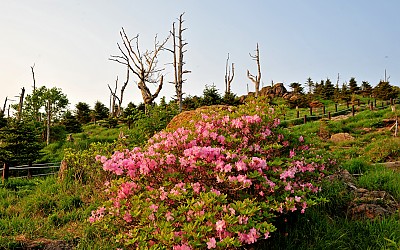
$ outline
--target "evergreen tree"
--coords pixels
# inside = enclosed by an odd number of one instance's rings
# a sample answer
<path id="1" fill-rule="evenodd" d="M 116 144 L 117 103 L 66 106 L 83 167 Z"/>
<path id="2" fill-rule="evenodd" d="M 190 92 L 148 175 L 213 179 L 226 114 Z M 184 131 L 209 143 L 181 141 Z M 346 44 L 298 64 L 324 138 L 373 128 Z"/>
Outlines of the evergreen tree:
<path id="1" fill-rule="evenodd" d="M 314 94 L 318 97 L 323 97 L 324 86 L 325 84 L 324 79 L 323 81 L 322 79 L 320 83 L 316 82 L 315 85 Z"/>
<path id="2" fill-rule="evenodd" d="M 291 87 L 294 94 L 303 94 L 303 88 L 300 83 L 296 82 L 294 82 L 290 84 L 290 88 Z"/>
<path id="3" fill-rule="evenodd" d="M 201 105 L 204 106 L 214 105 L 221 104 L 222 100 L 222 98 L 215 85 L 214 84 L 210 86 L 206 85 L 206 86 L 203 92 L 203 96 L 201 100 Z"/>
<path id="4" fill-rule="evenodd" d="M 323 87 L 322 93 L 322 97 L 325 99 L 332 99 L 334 96 L 335 88 L 333 84 L 332 83 L 328 77 Z"/>
<path id="5" fill-rule="evenodd" d="M 61 123 L 64 127 L 65 125 L 65 130 L 69 133 L 78 133 L 82 132 L 82 126 L 81 124 L 76 117 L 77 116 L 71 115 L 73 114 L 69 111 L 65 112 L 67 113 L 64 113 Z"/>
<path id="6" fill-rule="evenodd" d="M 377 86 L 373 89 L 373 96 L 376 98 L 384 100 L 388 100 L 391 98 L 395 98 L 397 97 L 397 93 L 389 83 L 388 81 L 383 81 L 381 80 Z"/>
<path id="7" fill-rule="evenodd" d="M 311 78 L 309 77 L 307 80 L 306 84 L 308 88 L 308 94 L 309 94 L 313 93 L 313 89 L 315 85 Z"/>
<path id="8" fill-rule="evenodd" d="M 341 97 L 342 99 L 347 101 L 350 100 L 350 96 L 351 94 L 349 89 L 347 85 L 347 83 L 343 83 L 342 86 L 341 93 Z"/>
<path id="9" fill-rule="evenodd" d="M 337 82 L 335 87 L 334 94 L 334 99 L 336 102 L 340 100 L 341 100 L 341 91 L 339 87 L 339 85 Z"/>
<path id="10" fill-rule="evenodd" d="M 24 122 L 20 122 L 15 120 L 8 120 L 7 126 L 0 128 L 0 163 L 5 163 L 9 165 L 16 165 L 32 163 L 40 157 L 40 150 L 43 148 L 44 144 L 40 142 L 40 132 L 36 128 L 33 123 Z"/>
<path id="11" fill-rule="evenodd" d="M 4 116 L 4 114 L 1 110 L 0 113 L 0 130 L 3 126 L 4 128 L 7 124 L 7 120 Z"/>
<path id="12" fill-rule="evenodd" d="M 350 93 L 351 92 L 353 94 L 358 94 L 358 93 L 360 89 L 357 84 L 357 82 L 354 77 L 352 77 L 349 82 Z"/>
<path id="13" fill-rule="evenodd" d="M 368 81 L 363 81 L 361 86 L 361 90 L 363 97 L 370 96 L 371 96 L 372 92 L 372 87 L 369 83 Z"/>
<path id="14" fill-rule="evenodd" d="M 93 117 L 96 121 L 108 118 L 109 114 L 109 110 L 104 104 L 99 101 L 96 101 L 92 115 L 92 119 Z"/>
<path id="15" fill-rule="evenodd" d="M 90 115 L 91 109 L 90 111 L 90 107 L 87 103 L 81 102 L 79 102 L 75 107 L 76 109 L 75 114 L 76 118 L 80 124 L 85 124 L 89 123 L 91 119 Z"/>

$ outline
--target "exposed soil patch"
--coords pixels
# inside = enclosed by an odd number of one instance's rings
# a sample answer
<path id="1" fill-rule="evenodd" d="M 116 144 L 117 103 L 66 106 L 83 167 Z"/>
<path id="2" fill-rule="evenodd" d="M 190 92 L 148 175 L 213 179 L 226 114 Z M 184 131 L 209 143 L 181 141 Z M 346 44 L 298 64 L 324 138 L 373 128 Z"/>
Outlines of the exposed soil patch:
<path id="1" fill-rule="evenodd" d="M 20 245 L 15 247 L 12 249 L 30 250 L 42 249 L 43 250 L 71 250 L 75 248 L 77 244 L 79 239 L 75 239 L 71 241 L 55 240 L 48 239 L 42 238 L 34 240 L 30 240 L 25 237 L 26 236 L 20 235 L 22 236 L 17 236 L 15 239 L 19 244 Z"/>

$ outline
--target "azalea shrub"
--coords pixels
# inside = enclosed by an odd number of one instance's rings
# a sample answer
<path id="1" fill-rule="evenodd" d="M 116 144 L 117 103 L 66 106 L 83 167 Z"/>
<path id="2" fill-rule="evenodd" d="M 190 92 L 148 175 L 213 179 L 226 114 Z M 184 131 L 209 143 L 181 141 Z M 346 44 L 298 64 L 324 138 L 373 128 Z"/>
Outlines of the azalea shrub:
<path id="1" fill-rule="evenodd" d="M 329 169 L 334 165 L 334 161 L 323 156 L 306 144 L 304 138 L 291 136 L 287 131 L 279 126 L 280 121 L 273 108 L 264 103 L 253 101 L 244 106 L 219 113 L 211 112 L 191 121 L 191 125 L 171 131 L 163 131 L 154 135 L 144 148 L 127 149 L 115 152 L 110 158 L 98 155 L 96 159 L 101 163 L 104 170 L 119 177 L 105 183 L 105 191 L 110 199 L 93 212 L 89 220 L 93 226 L 112 235 L 117 243 L 128 248 L 149 249 L 219 249 L 234 248 L 266 239 L 277 229 L 274 224 L 275 219 L 281 215 L 293 212 L 304 213 L 308 207 L 326 201 L 316 195 L 320 190 L 320 182 Z"/>

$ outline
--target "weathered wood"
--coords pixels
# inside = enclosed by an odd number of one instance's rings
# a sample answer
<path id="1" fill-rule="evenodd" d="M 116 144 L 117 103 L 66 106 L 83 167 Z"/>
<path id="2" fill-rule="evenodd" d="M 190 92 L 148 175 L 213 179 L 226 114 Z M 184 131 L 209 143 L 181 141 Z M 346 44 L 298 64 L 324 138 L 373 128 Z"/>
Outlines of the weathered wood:
<path id="1" fill-rule="evenodd" d="M 171 35 L 169 35 L 161 44 L 157 39 L 157 35 L 155 38 L 153 50 L 146 50 L 145 52 L 141 52 L 139 45 L 139 35 L 136 35 L 134 38 L 130 39 L 123 28 L 120 32 L 120 36 L 122 40 L 123 46 L 117 43 L 118 48 L 121 54 L 117 56 L 111 56 L 110 60 L 126 65 L 132 73 L 138 77 L 137 85 L 142 94 L 142 98 L 147 110 L 148 105 L 152 104 L 154 100 L 158 97 L 160 91 L 163 85 L 163 75 L 160 73 L 165 69 L 157 67 L 159 53 L 163 50 Z M 150 84 L 159 84 L 157 89 L 153 95 L 148 86 Z"/>
<path id="2" fill-rule="evenodd" d="M 257 65 L 258 75 L 256 76 L 252 75 L 247 69 L 247 77 L 254 83 L 255 87 L 255 96 L 258 97 L 259 95 L 259 91 L 261 79 L 260 59 L 259 52 L 259 46 L 257 42 L 257 45 L 255 55 L 253 55 L 249 54 L 252 59 L 256 61 Z"/>
<path id="3" fill-rule="evenodd" d="M 6 163 L 5 162 L 3 166 L 3 170 L 2 177 L 3 181 L 8 179 L 9 177 L 9 165 Z"/>
<path id="4" fill-rule="evenodd" d="M 225 94 L 230 94 L 231 92 L 231 82 L 233 81 L 234 75 L 234 63 L 231 64 L 231 67 L 229 67 L 229 52 L 228 55 L 226 62 L 225 77 Z M 231 74 L 232 71 L 232 76 Z"/>

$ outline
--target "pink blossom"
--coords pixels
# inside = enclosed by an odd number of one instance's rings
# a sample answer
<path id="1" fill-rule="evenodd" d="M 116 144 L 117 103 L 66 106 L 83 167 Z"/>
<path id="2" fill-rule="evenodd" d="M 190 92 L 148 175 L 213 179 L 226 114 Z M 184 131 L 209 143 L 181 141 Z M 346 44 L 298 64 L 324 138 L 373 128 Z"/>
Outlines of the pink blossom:
<path id="1" fill-rule="evenodd" d="M 154 204 L 153 204 L 149 207 L 151 211 L 152 210 L 153 212 L 157 212 L 157 211 L 159 207 L 160 206 L 158 206 Z"/>
<path id="2" fill-rule="evenodd" d="M 199 192 L 200 194 L 200 190 L 201 186 L 199 182 L 195 182 L 197 183 L 193 183 L 192 186 L 194 192 L 198 194 Z"/>
<path id="3" fill-rule="evenodd" d="M 129 223 L 130 222 L 132 222 L 132 217 L 130 213 L 126 212 L 123 218 L 125 221 Z"/>
<path id="4" fill-rule="evenodd" d="M 233 167 L 229 164 L 226 164 L 224 167 L 224 172 L 229 173 L 227 172 L 231 172 L 232 168 Z"/>
<path id="5" fill-rule="evenodd" d="M 223 220 L 218 220 L 216 223 L 216 229 L 218 232 L 223 231 L 226 227 L 226 222 Z"/>
<path id="6" fill-rule="evenodd" d="M 247 169 L 246 165 L 243 161 L 239 161 L 235 163 L 235 165 L 238 171 L 246 171 Z"/>
<path id="7" fill-rule="evenodd" d="M 290 150 L 290 154 L 289 157 L 292 158 L 296 155 L 295 151 L 294 150 Z"/>
<path id="8" fill-rule="evenodd" d="M 299 138 L 299 142 L 304 142 L 304 140 L 303 136 L 300 136 Z"/>
<path id="9" fill-rule="evenodd" d="M 170 165 L 173 164 L 175 164 L 176 163 L 176 159 L 175 155 L 172 154 L 168 154 L 167 156 L 166 163 Z"/>
<path id="10" fill-rule="evenodd" d="M 221 193 L 219 190 L 212 188 L 211 191 L 212 192 L 216 194 L 216 195 L 220 195 Z"/>
<path id="11" fill-rule="evenodd" d="M 217 248 L 216 247 L 216 240 L 213 236 L 212 239 L 211 237 L 207 243 L 207 249 Z"/>
<path id="12" fill-rule="evenodd" d="M 167 221 L 171 221 L 174 220 L 174 216 L 173 218 L 171 214 L 173 214 L 171 212 L 167 212 L 166 215 L 166 219 Z"/>
<path id="13" fill-rule="evenodd" d="M 191 247 L 186 244 L 182 244 L 184 245 L 177 245 L 173 246 L 173 250 L 191 250 Z"/>
<path id="14" fill-rule="evenodd" d="M 239 224 L 243 225 L 241 224 L 247 224 L 248 220 L 248 217 L 243 215 L 240 215 L 238 218 L 238 219 Z"/>

